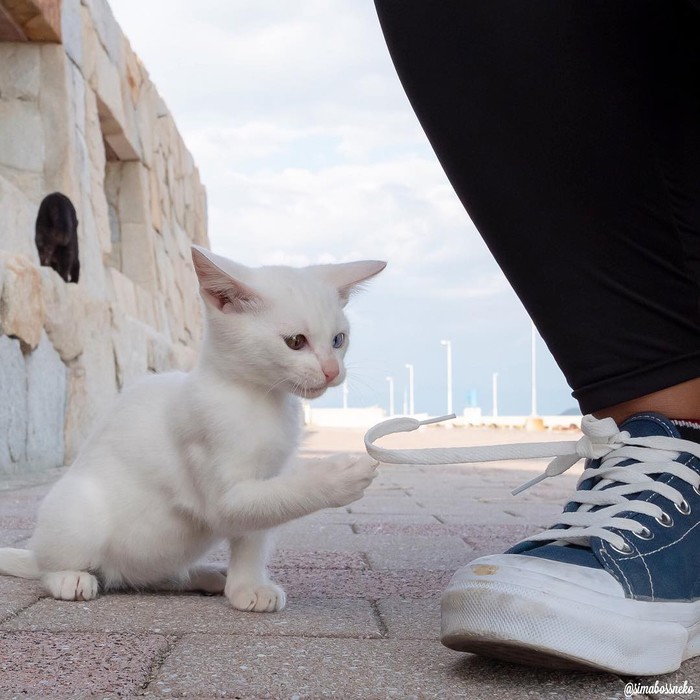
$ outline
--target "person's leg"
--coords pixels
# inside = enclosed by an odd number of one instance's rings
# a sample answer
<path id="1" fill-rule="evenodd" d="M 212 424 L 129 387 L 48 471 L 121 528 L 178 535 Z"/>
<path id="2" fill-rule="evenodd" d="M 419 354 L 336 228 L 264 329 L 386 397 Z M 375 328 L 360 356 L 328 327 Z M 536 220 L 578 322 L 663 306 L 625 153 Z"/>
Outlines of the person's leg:
<path id="1" fill-rule="evenodd" d="M 700 418 L 700 31 L 698 9 L 688 2 L 666 0 L 375 0 L 389 49 L 410 100 L 456 192 L 536 324 L 573 389 L 586 416 L 576 454 L 590 458 L 581 481 L 556 526 L 513 547 L 505 554 L 481 558 L 457 571 L 442 599 L 443 642 L 450 647 L 527 663 L 603 669 L 626 674 L 658 674 L 676 669 L 684 658 L 700 654 L 700 583 L 693 563 L 700 544 L 700 431 L 692 421 Z"/>
<path id="2" fill-rule="evenodd" d="M 378 13 L 390 52 L 408 96 L 445 171 L 470 216 L 527 309 L 578 398 L 584 413 L 593 412 L 700 377 L 700 118 L 698 17 L 683 3 L 666 0 L 469 0 L 377 0 Z"/>

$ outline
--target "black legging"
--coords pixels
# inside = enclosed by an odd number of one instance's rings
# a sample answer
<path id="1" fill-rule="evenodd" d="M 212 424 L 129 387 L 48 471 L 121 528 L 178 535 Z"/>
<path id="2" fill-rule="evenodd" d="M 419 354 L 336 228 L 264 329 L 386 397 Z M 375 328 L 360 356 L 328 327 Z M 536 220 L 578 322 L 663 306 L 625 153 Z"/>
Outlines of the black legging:
<path id="1" fill-rule="evenodd" d="M 392 59 L 414 109 L 452 185 L 496 259 L 532 317 L 586 414 L 700 376 L 700 7 L 687 0 L 375 0 Z"/>

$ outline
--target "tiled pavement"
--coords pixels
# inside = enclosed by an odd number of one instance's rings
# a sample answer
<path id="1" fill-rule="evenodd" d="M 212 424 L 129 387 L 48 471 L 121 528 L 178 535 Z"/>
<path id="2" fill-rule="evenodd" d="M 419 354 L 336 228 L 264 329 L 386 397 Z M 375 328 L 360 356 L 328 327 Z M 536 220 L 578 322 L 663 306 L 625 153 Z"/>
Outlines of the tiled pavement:
<path id="1" fill-rule="evenodd" d="M 272 566 L 277 581 L 287 589 L 288 607 L 277 615 L 234 612 L 223 597 L 157 594 L 110 594 L 88 603 L 59 602 L 43 597 L 38 583 L 0 576 L 0 698 L 111 698 L 116 697 L 179 698 L 438 698 L 583 698 L 624 698 L 625 680 L 611 675 L 544 670 L 499 663 L 447 650 L 439 644 L 439 595 L 454 569 L 480 554 L 497 552 L 551 522 L 577 476 L 567 474 L 513 499 L 508 491 L 545 467 L 539 462 L 432 468 L 385 466 L 364 499 L 347 508 L 325 511 L 289 525 L 279 532 L 279 549 Z M 0 483 L 0 546 L 22 546 L 31 532 L 36 507 L 55 475 L 42 476 L 33 484 L 17 480 Z M 479 444 L 536 439 L 576 439 L 577 434 L 529 434 L 521 432 L 431 429 L 397 439 L 405 445 Z M 311 432 L 304 446 L 306 455 L 363 449 L 359 430 Z M 694 680 L 700 688 L 700 664 L 690 661 L 666 681 Z"/>

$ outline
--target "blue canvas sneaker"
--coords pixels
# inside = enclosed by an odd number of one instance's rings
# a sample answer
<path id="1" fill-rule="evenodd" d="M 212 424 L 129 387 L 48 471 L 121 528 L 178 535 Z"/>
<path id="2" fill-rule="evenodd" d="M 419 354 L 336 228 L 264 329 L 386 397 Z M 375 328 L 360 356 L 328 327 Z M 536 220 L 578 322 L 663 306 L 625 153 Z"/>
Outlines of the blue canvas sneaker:
<path id="1" fill-rule="evenodd" d="M 598 669 L 626 675 L 658 675 L 676 670 L 683 660 L 700 654 L 700 573 L 695 556 L 700 553 L 700 443 L 680 438 L 677 426 L 660 414 L 637 414 L 618 427 L 613 420 L 585 416 L 582 425 L 584 437 L 576 443 L 547 443 L 550 454 L 559 454 L 543 477 L 559 474 L 582 457 L 589 458 L 577 488 L 555 526 L 520 543 L 504 554 L 482 557 L 456 571 L 442 598 L 442 642 L 450 648 L 522 663 L 568 668 Z M 391 456 L 411 462 L 485 461 L 487 447 L 453 450 L 420 450 Z M 388 432 L 385 422 L 368 433 L 368 450 L 381 462 L 387 455 L 372 440 Z M 514 458 L 517 448 L 532 452 L 532 445 L 490 448 L 499 455 L 490 459 Z M 502 456 L 505 448 L 512 456 Z"/>

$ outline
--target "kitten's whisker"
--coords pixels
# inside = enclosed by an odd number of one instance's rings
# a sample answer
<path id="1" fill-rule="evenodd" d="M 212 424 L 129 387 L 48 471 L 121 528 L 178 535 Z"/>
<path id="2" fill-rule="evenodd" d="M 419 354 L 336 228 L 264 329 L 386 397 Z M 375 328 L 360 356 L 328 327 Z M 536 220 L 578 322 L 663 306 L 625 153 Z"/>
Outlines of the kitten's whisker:
<path id="1" fill-rule="evenodd" d="M 276 382 L 269 387 L 265 394 L 265 396 L 266 396 L 278 386 L 286 382 L 291 381 L 289 378 L 282 378 L 282 379 Z"/>

